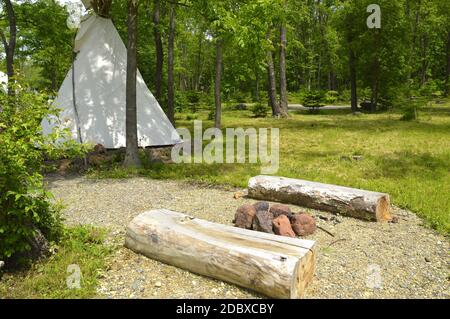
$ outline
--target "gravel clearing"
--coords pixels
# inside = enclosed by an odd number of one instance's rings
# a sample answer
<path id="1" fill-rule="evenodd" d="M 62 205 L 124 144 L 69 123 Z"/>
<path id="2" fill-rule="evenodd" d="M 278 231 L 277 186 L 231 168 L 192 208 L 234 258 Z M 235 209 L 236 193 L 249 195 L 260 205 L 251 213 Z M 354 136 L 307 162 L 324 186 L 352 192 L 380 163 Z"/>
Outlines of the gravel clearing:
<path id="1" fill-rule="evenodd" d="M 102 274 L 98 292 L 99 298 L 261 298 L 261 296 L 239 287 L 197 275 L 138 255 L 123 247 L 126 225 L 136 216 L 151 209 L 166 208 L 218 223 L 230 224 L 238 207 L 243 204 L 256 202 L 248 198 L 233 199 L 236 189 L 201 186 L 177 181 L 163 181 L 140 178 L 121 180 L 93 180 L 82 177 L 63 178 L 59 177 L 47 177 L 48 187 L 65 206 L 64 213 L 68 225 L 88 224 L 110 228 L 110 243 L 118 246 L 110 260 L 108 269 Z M 289 205 L 294 212 L 305 211 L 316 217 L 318 225 L 335 235 L 334 237 L 319 229 L 310 239 L 317 240 L 318 250 L 316 277 L 306 293 L 308 298 L 450 298 L 450 243 L 449 239 L 422 225 L 422 221 L 411 212 L 394 208 L 394 215 L 398 216 L 399 223 L 376 224 Z"/>

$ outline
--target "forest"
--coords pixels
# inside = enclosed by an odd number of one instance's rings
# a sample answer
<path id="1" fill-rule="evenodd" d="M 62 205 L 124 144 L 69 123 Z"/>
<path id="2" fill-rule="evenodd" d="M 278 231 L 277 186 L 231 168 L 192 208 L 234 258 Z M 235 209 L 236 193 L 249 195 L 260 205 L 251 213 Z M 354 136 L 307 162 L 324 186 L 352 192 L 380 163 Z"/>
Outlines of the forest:
<path id="1" fill-rule="evenodd" d="M 217 96 L 226 101 L 269 103 L 274 116 L 286 116 L 288 99 L 297 100 L 308 92 L 317 92 L 321 97 L 352 104 L 355 111 L 360 102 L 369 102 L 368 110 L 372 112 L 394 108 L 408 108 L 405 101 L 413 97 L 428 97 L 449 95 L 450 6 L 446 0 L 427 0 L 377 1 L 381 9 L 381 28 L 368 28 L 367 21 L 372 12 L 367 10 L 372 1 L 299 1 L 293 0 L 227 1 L 180 1 L 146 0 L 139 2 L 137 44 L 138 67 L 151 90 L 166 111 L 172 103 L 176 111 L 185 110 L 190 103 L 202 102 L 213 111 Z M 67 28 L 68 11 L 59 1 L 34 1 L 4 1 L 2 23 L 3 54 L 2 67 L 9 75 L 23 79 L 23 83 L 33 89 L 56 93 L 72 63 L 72 49 L 75 30 Z M 123 40 L 127 40 L 127 1 L 113 1 L 109 13 Z M 169 100 L 168 89 L 173 86 L 174 92 Z M 217 75 L 222 80 L 216 84 Z"/>

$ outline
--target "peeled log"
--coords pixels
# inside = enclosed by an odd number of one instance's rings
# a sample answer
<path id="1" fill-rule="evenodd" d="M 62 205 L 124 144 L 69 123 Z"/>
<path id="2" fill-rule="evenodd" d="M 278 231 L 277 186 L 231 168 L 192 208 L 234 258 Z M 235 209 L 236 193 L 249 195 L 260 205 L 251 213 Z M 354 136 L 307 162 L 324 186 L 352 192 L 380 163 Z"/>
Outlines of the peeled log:
<path id="1" fill-rule="evenodd" d="M 390 199 L 388 194 L 368 191 L 339 186 L 306 181 L 302 180 L 268 176 L 258 176 L 250 179 L 248 187 L 248 191 L 249 197 L 260 200 L 267 200 L 292 204 L 315 209 L 340 214 L 371 221 L 386 221 L 391 220 L 390 207 Z"/>
<path id="2" fill-rule="evenodd" d="M 209 222 L 168 210 L 154 210 L 140 215 L 131 222 L 127 229 L 125 246 L 134 251 L 156 260 L 203 275 L 229 282 L 258 292 L 273 298 L 299 298 L 304 295 L 306 287 L 312 279 L 315 271 L 315 241 L 283 237 Z"/>

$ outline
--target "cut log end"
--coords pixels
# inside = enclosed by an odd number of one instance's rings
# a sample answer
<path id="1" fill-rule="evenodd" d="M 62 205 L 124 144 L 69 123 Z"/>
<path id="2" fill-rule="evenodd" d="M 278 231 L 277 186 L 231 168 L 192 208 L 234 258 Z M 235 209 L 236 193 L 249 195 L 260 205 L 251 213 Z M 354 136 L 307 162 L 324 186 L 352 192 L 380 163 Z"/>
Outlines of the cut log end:
<path id="1" fill-rule="evenodd" d="M 311 249 L 302 259 L 297 262 L 295 274 L 293 278 L 290 297 L 292 299 L 297 299 L 304 298 L 306 294 L 306 290 L 309 284 L 312 280 L 314 276 L 315 272 L 316 258 L 316 253 L 315 249 Z"/>
<path id="2" fill-rule="evenodd" d="M 382 222 L 390 221 L 392 220 L 392 216 L 390 210 L 390 199 L 388 195 L 387 195 L 380 197 L 377 202 L 376 213 L 376 217 L 377 221 Z"/>

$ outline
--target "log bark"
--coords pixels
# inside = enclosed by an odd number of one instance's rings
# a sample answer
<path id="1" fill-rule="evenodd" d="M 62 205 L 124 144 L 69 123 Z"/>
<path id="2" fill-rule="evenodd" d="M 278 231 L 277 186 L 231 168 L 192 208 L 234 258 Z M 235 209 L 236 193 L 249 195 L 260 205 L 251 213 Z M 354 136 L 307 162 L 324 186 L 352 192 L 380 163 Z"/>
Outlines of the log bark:
<path id="1" fill-rule="evenodd" d="M 156 260 L 203 275 L 218 279 L 251 289 L 273 298 L 298 298 L 304 296 L 306 287 L 313 277 L 315 269 L 315 241 L 283 237 L 209 222 L 168 210 L 155 210 L 139 215 L 128 225 L 125 246 L 134 251 Z"/>
<path id="2" fill-rule="evenodd" d="M 336 213 L 370 221 L 387 221 L 391 220 L 390 207 L 390 199 L 388 194 L 374 192 L 351 188 L 339 186 L 306 181 L 302 180 L 268 176 L 258 176 L 250 179 L 248 189 L 249 197 L 261 200 L 266 200 L 287 203 L 329 212 Z"/>

